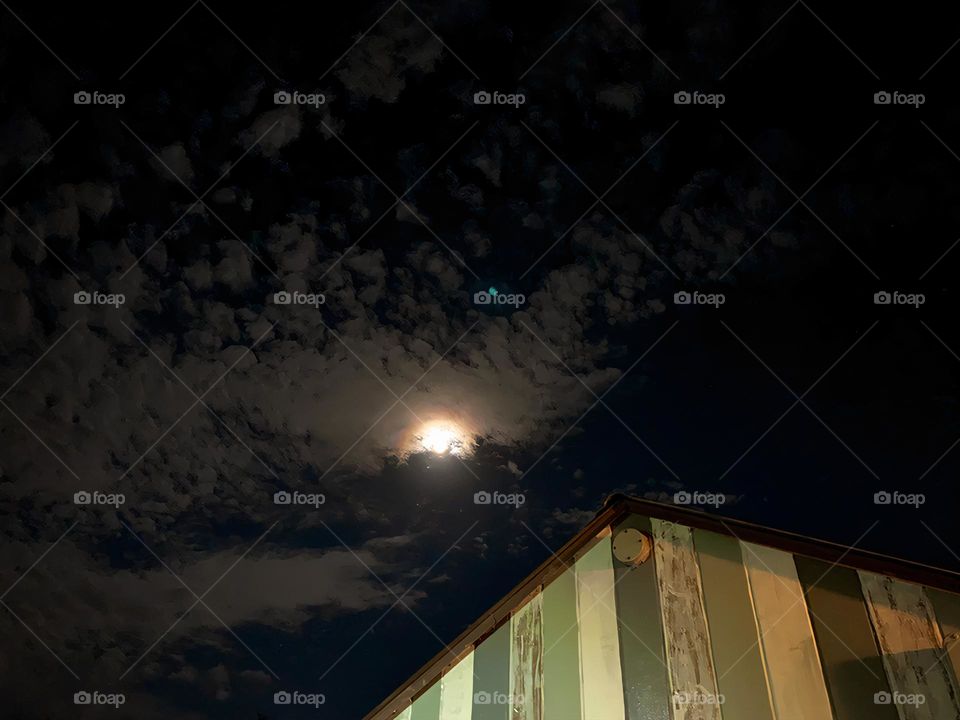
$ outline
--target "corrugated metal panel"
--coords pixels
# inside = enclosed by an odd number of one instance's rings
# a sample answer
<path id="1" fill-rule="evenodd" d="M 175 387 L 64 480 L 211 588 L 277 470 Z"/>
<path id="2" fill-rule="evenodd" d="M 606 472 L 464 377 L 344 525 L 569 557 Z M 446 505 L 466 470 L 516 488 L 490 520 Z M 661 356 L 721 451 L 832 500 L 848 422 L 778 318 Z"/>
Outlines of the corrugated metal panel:
<path id="1" fill-rule="evenodd" d="M 897 720 L 898 714 L 893 705 L 876 705 L 873 700 L 877 693 L 890 693 L 880 654 L 856 571 L 807 558 L 795 558 L 799 578 L 806 592 L 808 606 L 833 707 L 838 720 Z"/>
<path id="2" fill-rule="evenodd" d="M 473 696 L 473 675 L 474 657 L 472 652 L 463 658 L 448 672 L 441 679 L 440 720 L 471 720 Z"/>
<path id="3" fill-rule="evenodd" d="M 705 607 L 712 646 L 718 689 L 724 699 L 722 713 L 724 720 L 773 720 L 773 713 L 759 641 L 759 635 L 739 543 L 735 538 L 703 530 L 694 530 L 694 544 L 699 560 Z"/>
<path id="4" fill-rule="evenodd" d="M 511 615 L 510 682 L 510 690 L 511 720 L 543 720 L 542 682 L 542 657 L 543 647 L 542 624 L 542 593 L 537 593 L 525 604 Z"/>
<path id="5" fill-rule="evenodd" d="M 771 696 L 777 720 L 826 720 L 833 717 L 813 632 L 797 575 L 793 556 L 781 551 L 744 542 L 741 547 L 761 637 L 761 643 Z"/>
<path id="6" fill-rule="evenodd" d="M 552 582 L 543 590 L 543 664 L 544 718 L 565 718 L 569 720 L 581 720 L 579 649 L 576 604 L 576 579 L 574 569 L 569 569 Z"/>
<path id="7" fill-rule="evenodd" d="M 703 602 L 699 568 L 693 546 L 691 528 L 673 523 L 653 519 L 652 524 L 661 612 L 670 682 L 672 711 L 675 720 L 720 720 L 719 698 Z"/>
<path id="8" fill-rule="evenodd" d="M 942 638 L 928 598 L 921 586 L 901 582 L 885 576 L 860 571 L 859 576 L 875 631 L 883 654 L 883 659 L 893 695 L 892 700 L 903 720 L 957 720 L 960 716 L 956 691 L 951 674 L 939 658 L 942 646 Z"/>
<path id="9" fill-rule="evenodd" d="M 652 556 L 644 563 L 635 567 L 613 560 L 615 575 L 615 593 L 620 624 L 620 645 L 626 714 L 629 720 L 670 720 L 670 699 L 655 566 L 655 560 Z M 632 515 L 617 527 L 614 534 L 627 529 L 634 529 L 652 535 L 650 519 Z"/>
<path id="10" fill-rule="evenodd" d="M 510 622 L 504 624 L 477 646 L 474 651 L 474 689 L 473 720 L 508 720 L 509 715 L 510 667 Z"/>
<path id="11" fill-rule="evenodd" d="M 440 696 L 441 682 L 436 682 L 412 704 L 411 720 L 439 720 L 440 710 Z"/>
<path id="12" fill-rule="evenodd" d="M 617 616 L 615 606 L 614 583 L 610 537 L 606 536 L 576 562 L 577 602 L 581 674 L 581 703 L 583 720 L 625 720 Z"/>
<path id="13" fill-rule="evenodd" d="M 926 592 L 933 605 L 936 617 L 939 623 L 943 645 L 941 654 L 942 662 L 949 663 L 952 667 L 954 680 L 960 679 L 960 595 L 955 594 L 935 589 L 926 588 Z"/>

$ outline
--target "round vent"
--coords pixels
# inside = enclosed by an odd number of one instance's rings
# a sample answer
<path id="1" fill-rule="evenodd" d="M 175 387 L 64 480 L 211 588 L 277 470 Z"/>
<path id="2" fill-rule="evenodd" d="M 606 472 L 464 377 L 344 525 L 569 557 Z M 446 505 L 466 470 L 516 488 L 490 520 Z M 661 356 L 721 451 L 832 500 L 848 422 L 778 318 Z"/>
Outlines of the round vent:
<path id="1" fill-rule="evenodd" d="M 639 565 L 643 563 L 650 557 L 653 547 L 652 538 L 647 534 L 633 528 L 628 528 L 615 533 L 612 543 L 612 550 L 615 558 L 626 565 Z"/>

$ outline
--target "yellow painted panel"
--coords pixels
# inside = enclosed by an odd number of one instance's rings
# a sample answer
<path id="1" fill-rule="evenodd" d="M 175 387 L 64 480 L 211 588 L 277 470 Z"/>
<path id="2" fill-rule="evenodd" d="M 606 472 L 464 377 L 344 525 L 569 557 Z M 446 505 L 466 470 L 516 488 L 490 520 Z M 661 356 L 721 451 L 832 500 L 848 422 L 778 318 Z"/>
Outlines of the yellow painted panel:
<path id="1" fill-rule="evenodd" d="M 610 536 L 602 539 L 575 564 L 577 587 L 577 605 L 581 674 L 581 708 L 583 720 L 625 720 L 625 712 L 614 582 Z"/>
<path id="2" fill-rule="evenodd" d="M 473 688 L 474 654 L 472 652 L 463 658 L 448 672 L 441 679 L 440 720 L 470 720 L 472 711 L 473 699 Z"/>
<path id="3" fill-rule="evenodd" d="M 761 636 L 760 643 L 768 678 L 772 702 L 778 720 L 828 720 L 833 717 L 814 635 L 793 557 L 789 553 L 749 543 L 741 542 L 742 554 L 747 571 L 751 594 Z"/>

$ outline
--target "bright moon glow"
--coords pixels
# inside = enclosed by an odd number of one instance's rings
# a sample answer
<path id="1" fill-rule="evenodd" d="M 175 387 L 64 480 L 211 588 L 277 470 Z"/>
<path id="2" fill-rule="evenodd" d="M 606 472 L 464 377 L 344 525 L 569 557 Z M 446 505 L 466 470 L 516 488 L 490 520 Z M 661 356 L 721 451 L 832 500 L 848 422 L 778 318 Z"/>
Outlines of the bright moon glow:
<path id="1" fill-rule="evenodd" d="M 469 442 L 469 438 L 462 428 L 450 422 L 430 422 L 421 427 L 417 432 L 416 437 L 422 451 L 427 451 L 439 455 L 449 455 L 460 456 L 466 453 Z"/>

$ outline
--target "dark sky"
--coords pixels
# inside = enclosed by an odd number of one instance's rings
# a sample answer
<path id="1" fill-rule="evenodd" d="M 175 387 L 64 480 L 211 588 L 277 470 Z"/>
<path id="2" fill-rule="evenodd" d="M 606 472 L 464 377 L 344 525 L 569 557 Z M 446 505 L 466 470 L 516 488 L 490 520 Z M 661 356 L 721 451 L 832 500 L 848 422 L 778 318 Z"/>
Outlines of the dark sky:
<path id="1" fill-rule="evenodd" d="M 801 2 L 756 8 L 747 3 L 347 3 L 57 5 L 4 0 L 0 2 L 0 393 L 0 528 L 0 680 L 4 717 L 269 718 L 320 716 L 313 709 L 274 707 L 280 689 L 324 694 L 323 718 L 360 718 L 582 526 L 614 490 L 672 502 L 676 492 L 723 494 L 725 515 L 959 570 L 957 512 L 960 352 L 955 278 L 960 260 L 960 132 L 956 86 L 959 30 L 941 6 Z M 456 430 L 461 456 L 426 453 L 418 438 L 430 423 Z M 122 710 L 74 707 L 78 690 L 125 694 Z M 490 287 L 524 298 L 517 307 L 476 305 L 474 294 Z M 521 507 L 474 504 L 475 492 L 523 493 Z M 325 496 L 320 507 L 275 505 L 279 490 Z M 120 507 L 75 504 L 78 491 L 124 494 Z M 480 91 L 525 95 L 522 106 L 474 104 Z M 74 104 L 80 91 L 124 95 L 122 106 Z M 324 295 L 320 306 L 275 304 L 278 291 Z M 324 95 L 324 104 L 276 105 L 280 91 Z M 77 292 L 124 295 L 120 305 L 75 304 Z M 720 307 L 674 303 L 683 291 L 723 297 Z M 922 497 L 923 505 L 875 505 L 882 491 Z M 675 103 L 680 92 L 723 96 L 721 106 Z M 923 305 L 875 304 L 878 291 L 921 297 Z M 874 103 L 877 92 L 900 93 L 890 105 Z"/>

